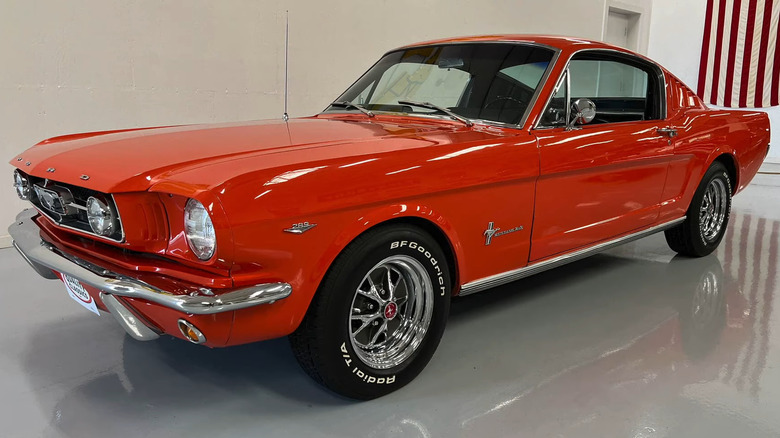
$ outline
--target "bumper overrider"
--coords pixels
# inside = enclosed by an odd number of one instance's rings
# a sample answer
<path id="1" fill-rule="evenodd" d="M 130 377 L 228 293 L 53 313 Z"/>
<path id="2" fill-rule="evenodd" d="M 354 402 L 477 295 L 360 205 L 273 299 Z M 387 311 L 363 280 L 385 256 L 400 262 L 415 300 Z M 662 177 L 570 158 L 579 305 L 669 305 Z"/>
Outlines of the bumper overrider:
<path id="1" fill-rule="evenodd" d="M 97 289 L 101 300 L 108 310 L 129 335 L 138 340 L 152 340 L 159 337 L 159 330 L 137 317 L 132 310 L 116 297 L 123 297 L 143 300 L 181 312 L 183 318 L 189 315 L 211 315 L 243 309 L 254 306 L 273 303 L 289 296 L 293 290 L 289 283 L 268 283 L 217 294 L 208 289 L 202 288 L 195 289 L 189 294 L 175 294 L 130 277 L 116 273 L 63 251 L 41 238 L 41 230 L 33 219 L 38 213 L 33 209 L 27 209 L 20 213 L 8 230 L 13 240 L 13 245 L 36 272 L 46 279 L 56 279 L 61 278 L 53 271 L 67 275 L 78 280 L 84 285 Z M 205 342 L 205 336 L 186 319 L 179 319 L 179 327 L 186 338 L 196 343 Z M 185 333 L 188 329 L 194 329 L 192 337 Z"/>

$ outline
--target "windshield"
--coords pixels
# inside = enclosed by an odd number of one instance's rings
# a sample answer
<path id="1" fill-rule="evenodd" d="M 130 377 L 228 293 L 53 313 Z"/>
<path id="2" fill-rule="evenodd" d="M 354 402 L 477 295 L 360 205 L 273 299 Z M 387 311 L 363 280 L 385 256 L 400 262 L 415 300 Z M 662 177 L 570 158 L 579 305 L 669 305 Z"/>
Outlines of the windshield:
<path id="1" fill-rule="evenodd" d="M 399 112 L 411 114 L 444 114 L 441 110 L 401 103 L 405 101 L 428 103 L 445 108 L 463 117 L 512 124 L 520 123 L 554 54 L 552 49 L 514 43 L 469 43 L 438 46 L 418 47 L 392 52 L 386 55 L 343 94 L 336 100 L 342 104 L 329 106 L 326 112 L 356 111 L 354 107 L 344 106 L 343 101 L 359 105 L 366 110 L 376 112 Z"/>

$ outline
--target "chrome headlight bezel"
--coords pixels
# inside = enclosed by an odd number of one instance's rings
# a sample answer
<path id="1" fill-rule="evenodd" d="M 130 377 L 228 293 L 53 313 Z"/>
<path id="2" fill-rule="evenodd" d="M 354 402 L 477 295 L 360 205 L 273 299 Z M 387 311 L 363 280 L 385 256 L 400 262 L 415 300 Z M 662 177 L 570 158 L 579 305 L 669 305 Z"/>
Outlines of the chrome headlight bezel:
<path id="1" fill-rule="evenodd" d="M 94 196 L 90 196 L 87 201 L 86 205 L 88 222 L 93 232 L 97 235 L 106 237 L 115 233 L 118 228 L 118 215 L 110 204 Z"/>
<path id="2" fill-rule="evenodd" d="M 210 214 L 203 204 L 195 199 L 190 198 L 185 205 L 184 214 L 184 230 L 188 245 L 190 249 L 197 258 L 202 261 L 210 260 L 214 255 L 216 251 L 216 234 Z"/>
<path id="3" fill-rule="evenodd" d="M 14 187 L 18 196 L 22 200 L 29 201 L 31 198 L 31 185 L 29 179 L 19 170 L 17 168 L 14 172 Z"/>

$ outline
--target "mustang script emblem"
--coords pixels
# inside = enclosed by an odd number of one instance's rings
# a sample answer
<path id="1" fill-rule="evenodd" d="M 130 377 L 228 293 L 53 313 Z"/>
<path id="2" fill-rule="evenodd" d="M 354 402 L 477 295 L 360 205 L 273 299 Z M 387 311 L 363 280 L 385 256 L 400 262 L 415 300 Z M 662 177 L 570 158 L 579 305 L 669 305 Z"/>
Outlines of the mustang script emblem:
<path id="1" fill-rule="evenodd" d="M 295 234 L 301 234 L 309 230 L 317 225 L 317 224 L 306 222 L 298 223 L 291 225 L 293 226 L 282 231 Z"/>
<path id="2" fill-rule="evenodd" d="M 486 246 L 490 245 L 493 237 L 496 237 L 518 231 L 523 230 L 523 226 L 520 226 L 503 231 L 500 232 L 501 228 L 494 228 L 494 222 L 489 222 L 488 228 L 484 231 L 483 235 L 486 237 L 485 244 Z"/>

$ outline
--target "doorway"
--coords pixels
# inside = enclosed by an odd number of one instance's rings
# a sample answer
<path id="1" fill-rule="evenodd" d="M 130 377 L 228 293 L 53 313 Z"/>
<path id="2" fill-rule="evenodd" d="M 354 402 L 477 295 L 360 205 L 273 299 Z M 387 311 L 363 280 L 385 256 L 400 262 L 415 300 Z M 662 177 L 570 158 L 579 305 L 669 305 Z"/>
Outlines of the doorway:
<path id="1" fill-rule="evenodd" d="M 634 51 L 638 51 L 638 24 L 640 20 L 641 14 L 637 12 L 629 11 L 613 7 L 609 7 L 606 30 L 605 42 Z"/>

